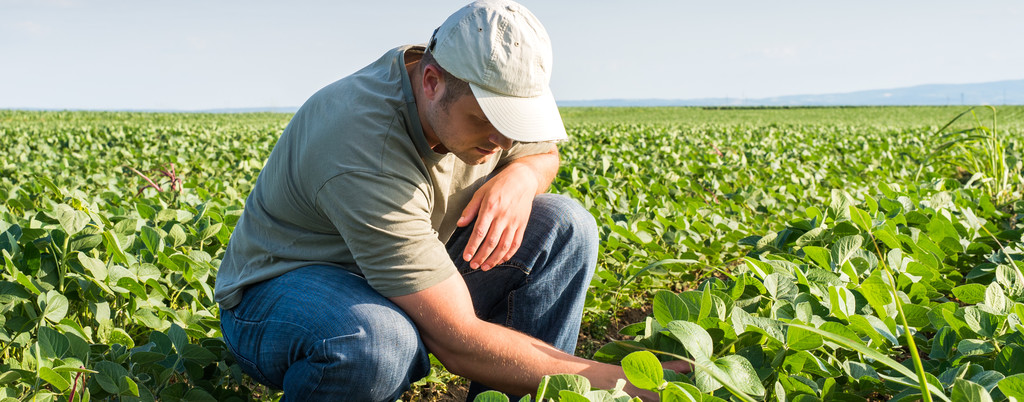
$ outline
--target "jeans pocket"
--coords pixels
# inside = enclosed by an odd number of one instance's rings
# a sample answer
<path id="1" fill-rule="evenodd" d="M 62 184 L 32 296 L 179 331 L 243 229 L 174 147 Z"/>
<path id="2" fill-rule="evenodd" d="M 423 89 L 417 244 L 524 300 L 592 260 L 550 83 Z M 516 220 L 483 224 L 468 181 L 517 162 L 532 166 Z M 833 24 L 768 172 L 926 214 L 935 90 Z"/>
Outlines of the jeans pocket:
<path id="1" fill-rule="evenodd" d="M 268 379 L 260 370 L 257 364 L 235 345 L 235 337 L 241 335 L 240 332 L 249 333 L 244 328 L 261 325 L 260 323 L 237 320 L 231 312 L 222 310 L 221 324 L 222 328 L 223 339 L 229 350 L 244 373 L 248 375 L 258 382 L 276 389 L 281 389 L 280 384 L 276 384 Z"/>

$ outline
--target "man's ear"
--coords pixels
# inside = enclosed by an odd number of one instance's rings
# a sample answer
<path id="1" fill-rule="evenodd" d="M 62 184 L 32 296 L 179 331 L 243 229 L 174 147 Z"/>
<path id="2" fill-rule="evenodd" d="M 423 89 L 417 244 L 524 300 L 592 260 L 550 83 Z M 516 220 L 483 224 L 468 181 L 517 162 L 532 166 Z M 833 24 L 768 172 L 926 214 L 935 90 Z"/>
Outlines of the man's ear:
<path id="1" fill-rule="evenodd" d="M 422 78 L 422 84 L 425 97 L 432 101 L 438 100 L 443 94 L 445 87 L 444 78 L 442 73 L 436 65 L 431 64 L 424 67 Z"/>

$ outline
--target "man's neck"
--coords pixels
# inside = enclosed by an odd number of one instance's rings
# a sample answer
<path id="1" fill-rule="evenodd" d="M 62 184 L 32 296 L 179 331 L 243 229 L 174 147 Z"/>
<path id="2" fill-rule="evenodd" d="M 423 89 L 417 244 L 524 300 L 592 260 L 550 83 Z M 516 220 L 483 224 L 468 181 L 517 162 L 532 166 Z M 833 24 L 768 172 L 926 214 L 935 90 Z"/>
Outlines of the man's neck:
<path id="1" fill-rule="evenodd" d="M 405 67 L 409 76 L 411 85 L 412 85 L 417 112 L 423 132 L 428 144 L 435 152 L 442 153 L 447 153 L 447 150 L 440 143 L 428 121 L 425 108 L 426 102 L 423 92 L 422 83 L 422 70 L 420 67 L 420 60 L 423 53 L 417 52 L 405 51 Z M 438 147 L 442 148 L 439 151 Z"/>

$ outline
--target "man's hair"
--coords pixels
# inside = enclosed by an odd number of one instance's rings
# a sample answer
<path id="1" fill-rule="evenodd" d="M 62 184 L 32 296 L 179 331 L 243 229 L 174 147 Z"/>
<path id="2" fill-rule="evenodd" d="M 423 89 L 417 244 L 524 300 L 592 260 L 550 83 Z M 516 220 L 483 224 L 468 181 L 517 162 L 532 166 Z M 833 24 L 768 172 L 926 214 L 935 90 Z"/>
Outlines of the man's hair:
<path id="1" fill-rule="evenodd" d="M 452 104 L 463 96 L 472 94 L 471 90 L 468 83 L 452 75 L 438 63 L 429 50 L 426 50 L 420 60 L 420 67 L 422 72 L 429 65 L 434 65 L 437 69 L 441 71 L 445 84 L 445 90 L 440 100 L 440 105 L 446 112 Z"/>

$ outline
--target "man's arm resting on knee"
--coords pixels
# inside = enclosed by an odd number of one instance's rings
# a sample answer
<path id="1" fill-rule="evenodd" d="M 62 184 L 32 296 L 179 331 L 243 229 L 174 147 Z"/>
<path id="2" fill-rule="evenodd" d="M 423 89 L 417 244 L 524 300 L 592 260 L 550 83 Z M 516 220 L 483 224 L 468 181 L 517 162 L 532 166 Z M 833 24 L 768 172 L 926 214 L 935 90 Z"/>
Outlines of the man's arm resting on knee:
<path id="1" fill-rule="evenodd" d="M 544 342 L 514 330 L 478 319 L 475 315 L 469 293 L 460 275 L 453 275 L 442 282 L 422 291 L 408 295 L 389 298 L 413 319 L 426 346 L 451 372 L 485 384 L 502 391 L 519 395 L 534 393 L 543 375 L 566 373 L 579 374 L 588 378 L 595 387 L 610 389 L 614 387 L 617 380 L 625 377 L 621 367 L 580 358 L 563 352 Z M 636 395 L 638 391 L 633 388 L 631 394 Z"/>
<path id="2" fill-rule="evenodd" d="M 513 160 L 496 172 L 492 176 L 474 195 L 462 212 L 457 224 L 460 228 L 474 222 L 474 230 L 463 252 L 463 258 L 470 263 L 472 268 L 487 270 L 510 259 L 519 248 L 530 214 L 534 197 L 547 191 L 558 170 L 560 161 L 557 148 L 553 148 L 550 152 L 526 156 Z"/>
<path id="3" fill-rule="evenodd" d="M 496 176 L 504 174 L 508 171 L 523 168 L 529 168 L 538 180 L 538 185 L 535 194 L 540 194 L 546 192 L 558 171 L 560 164 L 560 156 L 556 145 L 550 152 L 522 157 L 514 160 L 501 168 L 495 175 Z"/>

